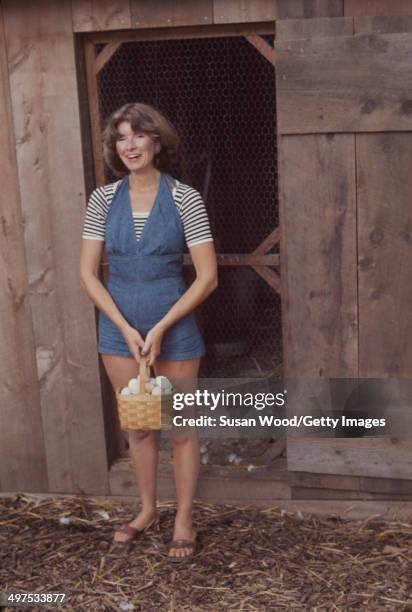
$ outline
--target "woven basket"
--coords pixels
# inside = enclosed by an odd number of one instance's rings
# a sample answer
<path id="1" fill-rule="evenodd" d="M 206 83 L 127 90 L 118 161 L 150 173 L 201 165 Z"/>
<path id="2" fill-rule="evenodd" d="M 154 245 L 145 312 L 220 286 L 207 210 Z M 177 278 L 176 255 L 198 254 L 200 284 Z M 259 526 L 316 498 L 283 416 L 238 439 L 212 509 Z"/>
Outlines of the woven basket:
<path id="1" fill-rule="evenodd" d="M 137 395 L 123 396 L 120 394 L 121 388 L 115 390 L 121 430 L 131 430 L 135 429 L 144 430 L 150 430 L 171 429 L 171 422 L 173 395 L 171 394 L 166 396 L 152 395 L 146 392 L 145 388 L 145 384 L 150 376 L 150 368 L 147 367 L 145 358 L 140 358 L 139 385 L 139 392 Z"/>

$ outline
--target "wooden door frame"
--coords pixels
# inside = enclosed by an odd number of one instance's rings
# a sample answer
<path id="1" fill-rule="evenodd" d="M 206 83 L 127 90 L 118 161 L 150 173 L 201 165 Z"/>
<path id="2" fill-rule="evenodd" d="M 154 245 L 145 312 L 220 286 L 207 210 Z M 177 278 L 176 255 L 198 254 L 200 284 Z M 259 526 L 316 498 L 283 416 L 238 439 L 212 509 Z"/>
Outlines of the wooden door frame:
<path id="1" fill-rule="evenodd" d="M 144 30 L 132 30 L 117 32 L 101 32 L 89 34 L 84 37 L 84 48 L 86 73 L 94 166 L 97 187 L 105 183 L 104 166 L 100 136 L 101 130 L 101 121 L 98 94 L 97 76 L 100 71 L 115 54 L 123 43 L 159 40 L 177 40 L 199 38 L 243 37 L 268 61 L 275 66 L 275 49 L 263 39 L 261 35 L 275 35 L 275 23 L 256 23 L 255 24 L 195 26 L 188 27 L 160 28 Z M 276 226 L 266 237 L 251 254 L 217 254 L 218 266 L 248 266 L 254 269 L 274 291 L 281 295 L 281 283 L 280 274 L 273 271 L 270 266 L 280 268 L 280 255 L 268 253 L 276 244 L 280 244 L 281 236 L 280 226 Z M 97 56 L 95 46 L 99 43 L 106 43 L 106 47 Z M 185 254 L 183 265 L 193 265 L 190 254 Z"/>

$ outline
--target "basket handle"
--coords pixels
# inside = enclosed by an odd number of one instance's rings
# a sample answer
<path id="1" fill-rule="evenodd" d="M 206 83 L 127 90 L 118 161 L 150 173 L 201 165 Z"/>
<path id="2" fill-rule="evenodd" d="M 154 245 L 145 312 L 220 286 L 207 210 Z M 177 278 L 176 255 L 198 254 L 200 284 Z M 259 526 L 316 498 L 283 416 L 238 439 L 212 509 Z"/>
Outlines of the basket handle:
<path id="1" fill-rule="evenodd" d="M 139 369 L 139 393 L 144 395 L 146 391 L 145 390 L 145 385 L 147 381 L 147 367 L 146 360 L 145 358 L 141 356 L 140 358 Z"/>

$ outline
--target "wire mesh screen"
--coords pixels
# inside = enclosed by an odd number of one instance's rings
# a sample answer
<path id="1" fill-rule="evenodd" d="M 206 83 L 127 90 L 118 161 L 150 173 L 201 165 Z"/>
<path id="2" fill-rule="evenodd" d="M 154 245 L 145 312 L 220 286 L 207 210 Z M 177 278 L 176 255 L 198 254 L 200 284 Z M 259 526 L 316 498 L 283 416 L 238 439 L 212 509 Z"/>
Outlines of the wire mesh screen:
<path id="1" fill-rule="evenodd" d="M 181 40 L 162 40 L 124 43 L 98 74 L 98 86 L 101 117 L 104 121 L 114 110 L 126 103 L 136 101 L 151 104 L 160 110 L 176 127 L 182 143 L 174 174 L 180 180 L 197 189 L 202 195 L 208 211 L 217 253 L 250 254 L 278 224 L 275 87 L 274 67 L 242 36 Z M 259 376 L 282 372 L 281 308 L 279 296 L 252 268 L 245 266 L 219 266 L 219 287 L 198 309 L 198 320 L 207 348 L 207 354 L 202 363 L 201 376 Z M 194 278 L 194 269 L 185 270 L 186 281 Z M 273 37 L 267 36 L 265 41 L 273 43 Z M 106 177 L 108 181 L 115 179 L 108 173 Z M 104 45 L 97 45 L 97 52 L 101 51 Z"/>

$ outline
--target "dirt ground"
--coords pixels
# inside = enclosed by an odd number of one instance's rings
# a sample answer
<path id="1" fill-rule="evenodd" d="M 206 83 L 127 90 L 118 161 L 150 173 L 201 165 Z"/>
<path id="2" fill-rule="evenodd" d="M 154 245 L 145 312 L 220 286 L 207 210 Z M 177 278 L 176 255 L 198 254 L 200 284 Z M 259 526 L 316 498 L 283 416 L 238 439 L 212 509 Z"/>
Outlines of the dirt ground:
<path id="1" fill-rule="evenodd" d="M 20 494 L 12 498 L 0 498 L 0 589 L 13 592 L 68 593 L 68 601 L 60 609 L 78 611 L 99 611 L 122 610 L 180 612 L 185 611 L 314 611 L 412 611 L 412 527 L 410 523 L 380 522 L 374 517 L 361 521 L 313 517 L 285 512 L 280 508 L 259 509 L 248 507 L 219 506 L 201 503 L 195 504 L 194 519 L 199 532 L 197 555 L 188 563 L 174 566 L 166 557 L 167 545 L 172 533 L 175 506 L 173 502 L 160 504 L 160 531 L 148 532 L 124 551 L 111 551 L 112 532 L 119 524 L 132 519 L 137 509 L 129 504 L 86 497 L 43 498 L 39 496 Z M 35 606 L 31 610 L 56 609 Z"/>

